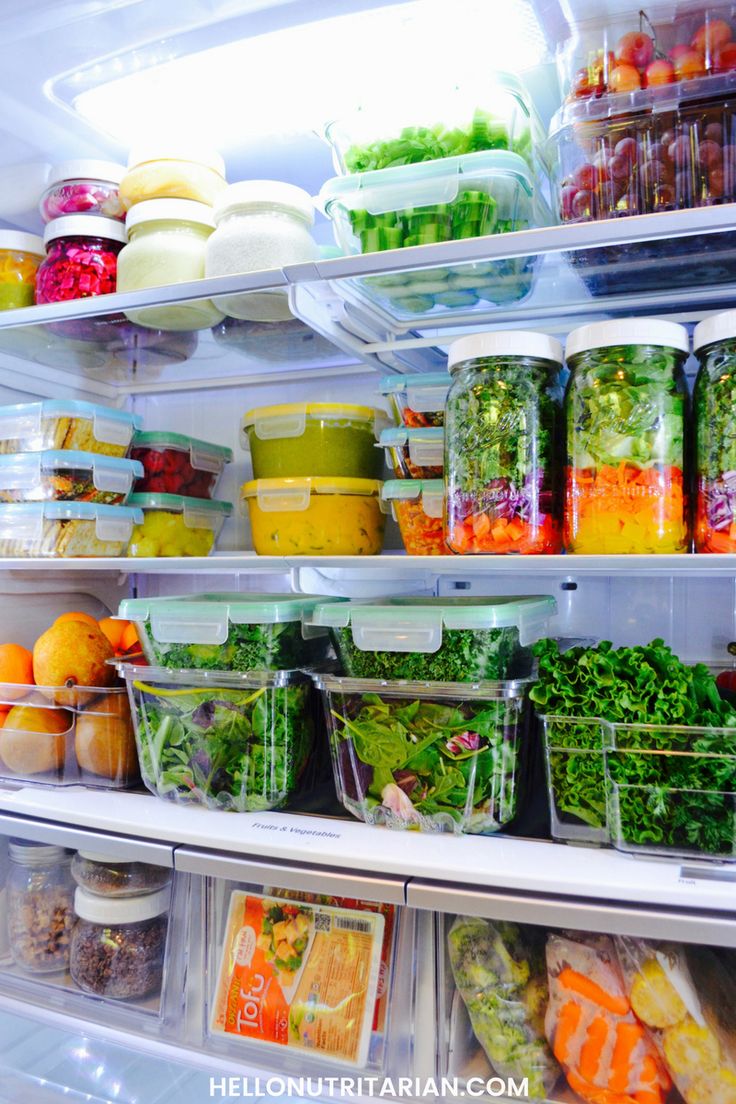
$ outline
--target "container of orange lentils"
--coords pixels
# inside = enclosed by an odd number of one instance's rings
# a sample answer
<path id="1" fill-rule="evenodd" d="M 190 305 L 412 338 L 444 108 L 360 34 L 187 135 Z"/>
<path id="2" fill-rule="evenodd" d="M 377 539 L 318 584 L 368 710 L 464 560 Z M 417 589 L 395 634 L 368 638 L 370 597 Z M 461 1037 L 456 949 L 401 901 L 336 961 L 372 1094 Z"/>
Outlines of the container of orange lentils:
<path id="1" fill-rule="evenodd" d="M 2 230 L 0 234 L 0 310 L 20 308 L 34 304 L 36 270 L 46 255 L 42 239 L 38 236 L 23 232 Z"/>
<path id="2" fill-rule="evenodd" d="M 394 518 L 397 522 L 406 552 L 410 555 L 438 555 L 447 554 L 451 551 L 445 540 L 443 517 L 444 487 L 443 480 L 402 479 L 385 481 L 382 490 L 382 500 L 390 505 Z"/>

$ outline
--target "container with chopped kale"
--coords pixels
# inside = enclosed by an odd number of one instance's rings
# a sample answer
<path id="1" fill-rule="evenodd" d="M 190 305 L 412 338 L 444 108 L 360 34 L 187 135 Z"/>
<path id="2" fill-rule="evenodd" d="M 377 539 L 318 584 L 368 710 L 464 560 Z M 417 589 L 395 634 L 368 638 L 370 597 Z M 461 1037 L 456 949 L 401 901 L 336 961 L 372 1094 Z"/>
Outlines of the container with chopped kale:
<path id="1" fill-rule="evenodd" d="M 327 629 L 312 628 L 303 632 L 303 620 L 317 604 L 328 603 L 331 599 L 302 595 L 226 593 L 163 598 L 131 599 L 121 602 L 118 617 L 135 622 L 145 655 L 151 664 L 174 669 L 229 671 L 284 670 L 322 664 L 333 656 Z"/>
<path id="2" fill-rule="evenodd" d="M 313 684 L 307 675 L 295 671 L 238 673 L 223 671 L 175 671 L 153 667 L 121 665 L 131 699 L 142 778 L 147 788 L 155 795 L 182 804 L 199 804 L 215 810 L 241 812 L 265 810 L 284 806 L 297 791 L 314 748 Z"/>
<path id="3" fill-rule="evenodd" d="M 548 596 L 526 597 L 417 599 L 396 598 L 315 605 L 309 623 L 330 629 L 344 674 L 354 678 L 459 682 L 526 677 L 531 669 L 531 645 L 545 630 L 556 609 L 555 599 Z"/>

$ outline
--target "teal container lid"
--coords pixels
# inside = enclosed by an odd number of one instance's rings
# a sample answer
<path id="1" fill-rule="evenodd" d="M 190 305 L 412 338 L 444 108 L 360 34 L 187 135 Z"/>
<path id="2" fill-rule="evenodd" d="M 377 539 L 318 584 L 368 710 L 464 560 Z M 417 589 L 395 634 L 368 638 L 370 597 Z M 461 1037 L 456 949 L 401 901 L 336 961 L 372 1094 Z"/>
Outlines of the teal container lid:
<path id="1" fill-rule="evenodd" d="M 212 500 L 195 498 L 173 494 L 146 492 L 139 492 L 131 495 L 128 500 L 128 505 L 144 509 L 159 509 L 177 513 L 195 512 L 228 516 L 232 513 L 233 507 L 232 503 L 222 500 Z"/>
<path id="2" fill-rule="evenodd" d="M 218 471 L 224 463 L 230 463 L 233 458 L 233 451 L 228 447 L 208 442 L 183 434 L 171 432 L 153 430 L 136 433 L 131 444 L 131 448 L 172 448 L 182 450 L 187 450 L 191 453 L 193 467 L 202 468 L 204 464 L 197 462 L 197 458 L 210 456 L 218 459 Z"/>
<path id="3" fill-rule="evenodd" d="M 379 441 L 380 447 L 403 446 L 417 444 L 438 445 L 442 448 L 444 441 L 444 427 L 393 427 L 382 431 Z"/>
<path id="4" fill-rule="evenodd" d="M 141 524 L 143 520 L 143 511 L 131 507 L 130 503 L 126 506 L 70 501 L 47 501 L 41 502 L 0 504 L 0 519 L 6 523 L 10 520 L 25 522 L 35 519 L 39 521 L 44 520 L 62 521 L 73 520 L 95 521 L 106 520 Z"/>
<path id="5" fill-rule="evenodd" d="M 155 640 L 162 643 L 185 643 L 220 644 L 228 640 L 229 624 L 252 624 L 257 625 L 299 622 L 318 605 L 339 604 L 347 600 L 341 598 L 327 599 L 322 596 L 298 595 L 227 593 L 215 593 L 180 597 L 124 599 L 120 604 L 117 617 L 127 620 L 150 623 L 150 630 Z"/>
<path id="6" fill-rule="evenodd" d="M 421 394 L 436 391 L 438 395 L 443 391 L 442 401 L 438 405 L 427 408 L 434 410 L 444 405 L 444 399 L 452 381 L 449 373 L 443 372 L 434 373 L 388 376 L 382 379 L 379 389 L 380 394 L 385 395 L 401 393 L 412 393 Z M 413 403 L 409 400 L 408 405 L 414 409 L 420 409 Z"/>
<path id="7" fill-rule="evenodd" d="M 374 601 L 355 600 L 337 604 L 320 604 L 315 607 L 311 620 L 314 625 L 336 629 L 351 628 L 353 641 L 359 650 L 432 653 L 440 650 L 444 630 L 483 630 L 518 627 L 521 644 L 531 643 L 545 630 L 557 607 L 554 597 L 541 595 L 519 597 L 513 596 L 486 598 L 387 598 Z"/>
<path id="8" fill-rule="evenodd" d="M 387 481 L 383 484 L 382 493 L 382 502 L 418 502 L 421 498 L 422 510 L 427 517 L 439 518 L 443 516 L 445 489 L 443 479 L 396 479 Z"/>

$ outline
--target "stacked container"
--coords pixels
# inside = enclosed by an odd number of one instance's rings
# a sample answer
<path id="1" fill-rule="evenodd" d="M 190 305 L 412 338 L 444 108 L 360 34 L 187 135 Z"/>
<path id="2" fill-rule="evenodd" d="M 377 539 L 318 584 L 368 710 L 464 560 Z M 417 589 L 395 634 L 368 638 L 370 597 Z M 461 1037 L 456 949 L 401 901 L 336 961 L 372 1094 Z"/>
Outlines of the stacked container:
<path id="1" fill-rule="evenodd" d="M 243 446 L 250 451 L 254 478 L 243 485 L 242 495 L 248 507 L 255 552 L 268 555 L 376 555 L 382 550 L 384 522 L 381 500 L 382 456 L 375 444 L 387 419 L 383 411 L 351 404 L 331 403 L 296 403 L 287 405 L 257 408 L 247 412 L 243 420 Z"/>
<path id="2" fill-rule="evenodd" d="M 143 521 L 140 511 L 127 506 L 134 481 L 144 474 L 140 462 L 126 458 L 139 418 L 126 412 L 72 400 L 47 400 L 0 408 L 0 555 L 25 557 L 116 556 L 124 555 L 136 523 Z"/>
<path id="3" fill-rule="evenodd" d="M 212 594 L 177 598 L 133 599 L 122 602 L 118 616 L 135 623 L 149 667 L 121 665 L 130 697 L 143 780 L 150 792 L 169 800 L 229 811 L 261 811 L 285 805 L 318 781 L 319 758 L 315 745 L 315 713 L 311 678 L 300 668 L 321 669 L 330 663 L 332 652 L 327 628 L 303 628 L 303 619 L 325 598 L 266 594 Z"/>
<path id="4" fill-rule="evenodd" d="M 345 808 L 366 823 L 420 831 L 489 834 L 509 826 L 524 809 L 527 776 L 531 766 L 525 680 L 531 672 L 531 643 L 544 634 L 556 608 L 554 597 L 462 599 L 385 599 L 316 605 L 310 623 L 330 629 L 343 675 L 319 675 L 316 682 L 322 691 L 337 792 Z"/>
<path id="5" fill-rule="evenodd" d="M 352 119 L 330 124 L 326 130 L 339 176 L 325 183 L 319 200 L 332 223 L 336 242 L 349 255 L 440 243 L 525 229 L 548 222 L 550 216 L 542 196 L 547 168 L 540 156 L 542 129 L 525 88 L 516 77 L 499 72 L 487 84 L 479 98 L 469 87 L 437 88 L 435 104 L 424 100 L 414 113 L 405 101 L 392 128 L 362 109 Z M 522 299 L 531 292 L 536 258 L 517 258 L 498 262 L 431 268 L 406 274 L 379 275 L 355 281 L 366 296 L 401 320 L 435 317 L 481 305 L 505 305 Z"/>

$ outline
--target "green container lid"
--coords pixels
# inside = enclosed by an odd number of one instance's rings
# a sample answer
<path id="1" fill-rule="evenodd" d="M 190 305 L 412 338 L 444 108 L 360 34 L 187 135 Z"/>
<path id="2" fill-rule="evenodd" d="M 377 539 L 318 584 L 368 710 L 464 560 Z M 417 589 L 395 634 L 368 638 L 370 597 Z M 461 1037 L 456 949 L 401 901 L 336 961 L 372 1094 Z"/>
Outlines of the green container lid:
<path id="1" fill-rule="evenodd" d="M 385 377 L 381 382 L 379 390 L 382 395 L 401 395 L 410 409 L 420 413 L 432 412 L 443 410 L 452 380 L 448 372 L 394 376 Z"/>
<path id="2" fill-rule="evenodd" d="M 213 500 L 194 498 L 180 495 L 163 493 L 147 493 L 141 492 L 129 496 L 128 506 L 134 506 L 144 509 L 159 509 L 177 513 L 198 512 L 228 516 L 232 513 L 232 503 L 222 500 Z"/>
<path id="3" fill-rule="evenodd" d="M 425 515 L 429 517 L 441 518 L 443 514 L 444 496 L 445 491 L 443 479 L 395 479 L 384 482 L 382 490 L 382 501 L 387 502 L 416 502 L 421 498 L 422 505 Z"/>
<path id="4" fill-rule="evenodd" d="M 192 466 L 201 470 L 221 470 L 223 465 L 231 462 L 233 458 L 233 451 L 228 447 L 208 442 L 179 433 L 154 430 L 136 433 L 131 444 L 131 448 L 170 448 L 189 452 L 192 459 Z M 216 464 L 214 468 L 210 467 L 214 459 Z"/>

